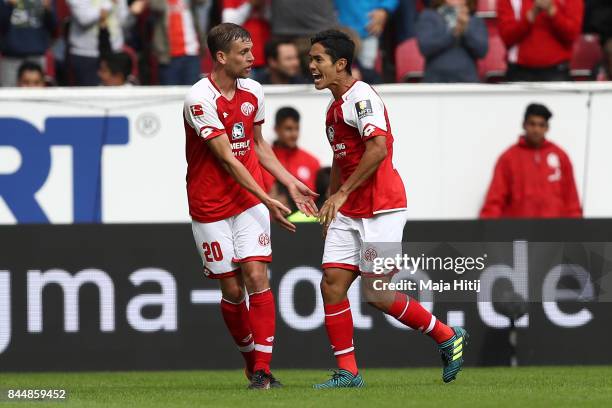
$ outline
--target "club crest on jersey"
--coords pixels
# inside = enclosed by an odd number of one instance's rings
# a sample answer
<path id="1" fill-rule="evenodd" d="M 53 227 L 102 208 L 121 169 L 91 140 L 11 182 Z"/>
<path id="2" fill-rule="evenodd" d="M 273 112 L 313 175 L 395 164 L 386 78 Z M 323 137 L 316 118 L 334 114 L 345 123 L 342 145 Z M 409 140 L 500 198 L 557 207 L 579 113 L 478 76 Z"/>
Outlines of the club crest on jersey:
<path id="1" fill-rule="evenodd" d="M 244 126 L 242 122 L 238 122 L 233 125 L 232 132 L 232 140 L 236 140 L 241 139 L 245 137 Z"/>
<path id="2" fill-rule="evenodd" d="M 359 119 L 363 119 L 364 117 L 373 115 L 372 105 L 370 100 L 364 100 L 356 103 L 355 105 L 357 113 Z"/>
<path id="3" fill-rule="evenodd" d="M 332 127 L 331 125 L 327 127 L 326 131 L 329 142 L 332 143 L 334 139 L 335 135 L 335 131 L 333 125 Z"/>
<path id="4" fill-rule="evenodd" d="M 254 105 L 249 102 L 244 102 L 241 106 L 241 111 L 245 116 L 249 116 L 253 113 L 255 109 Z"/>
<path id="5" fill-rule="evenodd" d="M 368 247 L 364 252 L 363 257 L 365 261 L 372 262 L 376 259 L 378 255 L 376 249 L 372 247 Z"/>
<path id="6" fill-rule="evenodd" d="M 259 245 L 264 246 L 268 246 L 270 243 L 270 238 L 267 233 L 263 233 L 259 235 L 258 240 Z"/>

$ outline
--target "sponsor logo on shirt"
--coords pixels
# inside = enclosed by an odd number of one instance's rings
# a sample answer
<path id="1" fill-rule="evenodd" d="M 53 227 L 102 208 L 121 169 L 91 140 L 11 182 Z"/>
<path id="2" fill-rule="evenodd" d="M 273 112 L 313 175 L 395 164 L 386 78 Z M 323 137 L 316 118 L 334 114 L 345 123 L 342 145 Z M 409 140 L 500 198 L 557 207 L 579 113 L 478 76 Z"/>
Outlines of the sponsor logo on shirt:
<path id="1" fill-rule="evenodd" d="M 253 113 L 255 109 L 254 105 L 249 102 L 244 102 L 241 106 L 241 111 L 245 116 L 249 116 Z"/>
<path id="2" fill-rule="evenodd" d="M 245 137 L 244 127 L 243 122 L 238 122 L 233 125 L 232 132 L 232 140 L 236 140 L 241 139 Z"/>
<path id="3" fill-rule="evenodd" d="M 346 157 L 347 153 L 346 151 L 346 147 L 345 143 L 335 143 L 337 144 L 332 144 L 332 151 L 333 149 L 335 159 L 341 159 L 345 157 Z"/>
<path id="4" fill-rule="evenodd" d="M 198 104 L 196 104 L 190 106 L 190 110 L 193 116 L 200 116 L 204 114 L 203 108 L 202 105 Z"/>
<path id="5" fill-rule="evenodd" d="M 364 100 L 356 103 L 355 105 L 357 113 L 359 119 L 363 119 L 364 117 L 373 115 L 372 105 L 370 100 Z"/>

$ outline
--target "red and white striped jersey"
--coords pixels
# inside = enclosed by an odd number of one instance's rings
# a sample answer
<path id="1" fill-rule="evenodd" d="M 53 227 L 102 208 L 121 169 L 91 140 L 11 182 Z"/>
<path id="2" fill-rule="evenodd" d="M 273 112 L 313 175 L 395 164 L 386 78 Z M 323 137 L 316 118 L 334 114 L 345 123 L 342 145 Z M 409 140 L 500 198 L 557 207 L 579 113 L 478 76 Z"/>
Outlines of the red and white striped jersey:
<path id="1" fill-rule="evenodd" d="M 260 164 L 254 148 L 254 127 L 263 124 L 265 113 L 263 89 L 259 82 L 249 79 L 238 79 L 236 83 L 236 91 L 232 100 L 227 100 L 221 93 L 211 78 L 207 77 L 199 81 L 190 89 L 185 100 L 183 114 L 186 137 L 187 189 L 190 214 L 195 221 L 205 223 L 218 221 L 238 214 L 260 202 L 256 197 L 247 191 L 234 180 L 222 166 L 207 145 L 207 141 L 216 137 L 228 137 L 235 157 L 243 164 L 260 186 L 264 186 Z"/>
<path id="2" fill-rule="evenodd" d="M 169 49 L 171 57 L 178 57 L 188 55 L 198 55 L 200 47 L 192 13 L 190 6 L 190 0 L 167 0 L 168 11 L 167 14 L 167 21 L 169 44 Z"/>
<path id="3" fill-rule="evenodd" d="M 345 204 L 340 208 L 340 212 L 347 216 L 355 218 L 369 218 L 379 213 L 392 211 L 407 208 L 406 196 L 403 182 L 399 174 L 393 165 L 393 138 L 386 108 L 382 100 L 371 86 L 361 81 L 356 81 L 345 93 L 340 99 L 331 101 L 326 116 L 326 133 L 334 155 L 335 164 L 340 167 L 341 183 L 344 183 L 357 167 L 365 151 L 365 142 L 370 139 L 379 136 L 386 138 L 387 155 L 374 174 L 354 191 L 350 194 Z"/>

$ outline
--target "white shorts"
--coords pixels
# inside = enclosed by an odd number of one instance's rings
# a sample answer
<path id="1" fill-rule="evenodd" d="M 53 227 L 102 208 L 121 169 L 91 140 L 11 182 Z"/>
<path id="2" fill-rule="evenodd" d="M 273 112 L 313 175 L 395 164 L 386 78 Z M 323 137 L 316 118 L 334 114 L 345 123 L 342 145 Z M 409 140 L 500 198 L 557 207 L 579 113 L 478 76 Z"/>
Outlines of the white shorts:
<path id="1" fill-rule="evenodd" d="M 407 210 L 399 210 L 391 212 L 378 214 L 371 218 L 352 218 L 339 213 L 329 226 L 326 237 L 322 265 L 323 269 L 334 267 L 346 269 L 365 275 L 395 273 L 395 269 L 382 270 L 381 263 L 384 258 L 395 258 L 402 250 L 401 245 L 404 227 L 407 219 Z"/>
<path id="2" fill-rule="evenodd" d="M 208 223 L 200 223 L 192 220 L 192 228 L 197 249 L 201 256 L 203 262 L 205 275 L 210 278 L 217 279 L 236 275 L 239 271 L 240 263 L 255 261 L 271 262 L 270 222 L 269 211 L 263 204 L 258 204 L 237 215 L 219 221 Z"/>

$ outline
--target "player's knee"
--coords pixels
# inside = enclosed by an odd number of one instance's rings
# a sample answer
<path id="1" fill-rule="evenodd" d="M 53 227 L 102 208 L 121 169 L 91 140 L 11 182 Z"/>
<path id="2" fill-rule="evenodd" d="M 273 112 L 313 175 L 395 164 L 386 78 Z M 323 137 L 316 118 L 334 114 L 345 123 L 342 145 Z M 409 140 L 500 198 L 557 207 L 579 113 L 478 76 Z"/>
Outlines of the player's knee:
<path id="1" fill-rule="evenodd" d="M 226 300 L 233 303 L 240 303 L 245 297 L 243 289 L 238 285 L 232 285 L 223 288 L 222 293 L 222 297 Z"/>
<path id="2" fill-rule="evenodd" d="M 330 300 L 335 299 L 339 297 L 343 297 L 345 293 L 343 289 L 340 284 L 328 275 L 324 273 L 320 285 L 321 292 L 324 298 Z"/>
<path id="3" fill-rule="evenodd" d="M 322 293 L 327 293 L 333 290 L 334 285 L 334 281 L 332 277 L 328 273 L 324 272 L 320 284 L 320 288 Z"/>
<path id="4" fill-rule="evenodd" d="M 266 269 L 252 268 L 243 268 L 243 275 L 246 284 L 250 291 L 260 291 L 269 287 L 268 277 Z"/>

